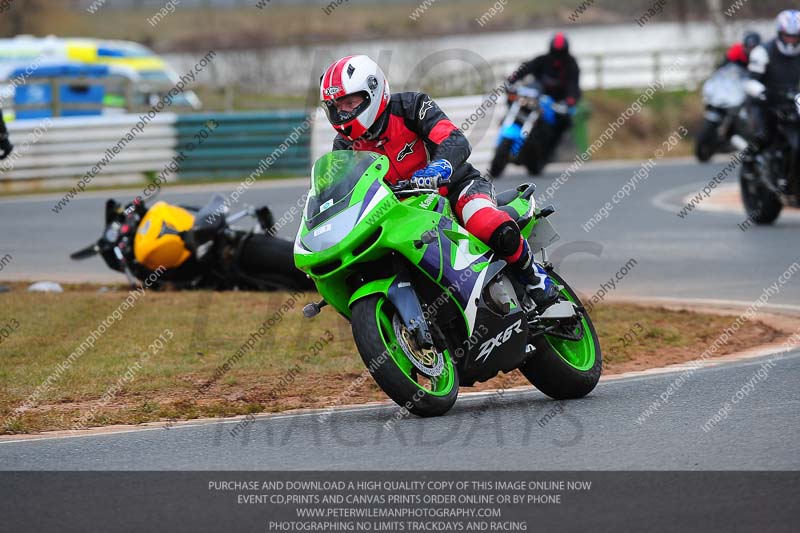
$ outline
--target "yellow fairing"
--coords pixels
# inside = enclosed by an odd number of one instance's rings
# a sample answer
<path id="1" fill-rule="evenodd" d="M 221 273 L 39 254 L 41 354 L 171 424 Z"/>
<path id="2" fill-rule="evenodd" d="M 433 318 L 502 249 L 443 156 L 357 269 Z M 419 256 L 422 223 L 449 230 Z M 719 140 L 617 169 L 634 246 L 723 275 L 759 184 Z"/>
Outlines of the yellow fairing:
<path id="1" fill-rule="evenodd" d="M 151 270 L 155 270 L 160 266 L 167 268 L 176 268 L 186 261 L 191 254 L 186 248 L 178 232 L 187 231 L 193 226 L 194 216 L 185 209 L 159 201 L 150 208 L 141 221 L 134 240 L 134 253 L 137 261 Z"/>

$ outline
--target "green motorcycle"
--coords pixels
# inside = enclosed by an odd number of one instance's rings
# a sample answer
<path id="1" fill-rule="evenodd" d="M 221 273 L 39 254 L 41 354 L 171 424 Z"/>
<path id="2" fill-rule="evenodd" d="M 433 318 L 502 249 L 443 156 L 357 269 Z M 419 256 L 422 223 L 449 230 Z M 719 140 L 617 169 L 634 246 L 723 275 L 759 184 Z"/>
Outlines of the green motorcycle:
<path id="1" fill-rule="evenodd" d="M 435 190 L 406 189 L 407 183 L 392 187 L 383 179 L 391 164 L 385 155 L 360 151 L 333 151 L 315 162 L 303 219 L 294 244 L 295 265 L 311 277 L 324 300 L 305 306 L 304 315 L 312 318 L 328 303 L 350 321 L 357 349 L 375 381 L 392 400 L 420 417 L 445 414 L 455 403 L 459 388 L 488 380 L 500 373 L 518 369 L 542 392 L 555 399 L 580 398 L 594 389 L 601 374 L 601 350 L 594 325 L 575 292 L 554 272 L 544 249 L 559 237 L 547 219 L 554 209 L 534 207 L 532 183 L 498 194 L 497 205 L 514 218 L 534 251 L 542 251 L 542 262 L 561 292 L 561 299 L 540 314 L 514 275 L 509 275 L 506 261 L 496 257 L 490 248 L 459 225 L 447 200 Z"/>

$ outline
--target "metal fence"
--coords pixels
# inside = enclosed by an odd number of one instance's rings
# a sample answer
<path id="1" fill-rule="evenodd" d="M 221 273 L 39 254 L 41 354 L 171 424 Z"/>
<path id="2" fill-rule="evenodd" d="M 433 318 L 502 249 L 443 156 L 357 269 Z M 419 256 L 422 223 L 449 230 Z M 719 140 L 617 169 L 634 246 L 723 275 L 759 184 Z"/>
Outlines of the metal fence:
<path id="1" fill-rule="evenodd" d="M 674 88 L 695 89 L 712 73 L 721 56 L 721 51 L 710 49 L 677 49 L 653 52 L 632 51 L 610 54 L 585 55 L 576 57 L 581 71 L 581 87 L 585 90 L 600 90 L 618 88 L 642 88 L 657 82 L 661 83 L 665 87 Z M 464 68 L 459 70 L 443 70 L 425 80 L 425 89 L 434 94 L 451 94 L 463 92 L 479 92 L 486 89 L 479 75 L 474 69 Z M 520 58 L 506 58 L 492 61 L 492 70 L 496 79 L 503 79 L 519 67 L 522 61 Z"/>
<path id="2" fill-rule="evenodd" d="M 245 177 L 258 168 L 258 178 L 306 174 L 310 166 L 310 125 L 300 129 L 306 115 L 297 112 L 215 113 L 184 115 L 162 112 L 142 125 L 142 114 L 134 114 L 18 120 L 7 125 L 15 150 L 8 159 L 0 162 L 0 191 L 29 190 L 74 186 L 79 179 L 91 174 L 91 186 L 114 185 L 125 183 L 144 183 L 163 172 L 167 182 L 223 177 Z M 261 161 L 273 154 L 272 164 L 259 166 Z M 176 171 L 168 170 L 177 163 Z"/>
<path id="3" fill-rule="evenodd" d="M 192 114 L 179 116 L 175 124 L 178 146 L 187 156 L 181 163 L 179 173 L 180 179 L 193 179 L 246 176 L 258 168 L 262 160 L 275 153 L 270 163 L 264 171 L 264 175 L 277 174 L 299 175 L 306 173 L 310 167 L 310 125 L 303 129 L 306 116 L 302 111 L 286 111 L 282 112 Z M 207 139 L 200 144 L 199 132 L 209 123 L 214 128 Z"/>
<path id="4" fill-rule="evenodd" d="M 581 69 L 581 85 L 584 90 L 619 88 L 643 88 L 656 81 L 662 81 L 665 87 L 694 89 L 709 76 L 722 55 L 718 50 L 693 48 L 658 51 L 636 51 L 608 54 L 580 55 L 576 57 Z M 214 65 L 198 76 L 199 82 L 220 91 L 224 90 L 229 102 L 234 101 L 235 93 L 248 94 L 267 93 L 289 95 L 306 94 L 315 77 L 311 75 L 314 67 L 311 55 L 300 49 L 282 50 L 220 50 Z M 479 72 L 468 63 L 455 61 L 443 64 L 420 79 L 412 75 L 413 61 L 393 61 L 391 67 L 392 90 L 423 90 L 437 97 L 477 94 L 488 91 L 514 71 L 527 57 L 518 56 L 490 60 L 491 72 Z M 165 54 L 166 59 L 180 71 L 189 70 L 196 60 L 193 54 Z"/>

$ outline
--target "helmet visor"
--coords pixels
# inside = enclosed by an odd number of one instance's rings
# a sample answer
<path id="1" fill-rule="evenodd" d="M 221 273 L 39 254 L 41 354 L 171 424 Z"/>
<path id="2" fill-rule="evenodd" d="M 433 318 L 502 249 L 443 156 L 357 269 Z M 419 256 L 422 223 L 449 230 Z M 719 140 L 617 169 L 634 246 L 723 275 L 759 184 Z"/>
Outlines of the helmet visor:
<path id="1" fill-rule="evenodd" d="M 800 41 L 800 34 L 792 34 L 785 32 L 779 32 L 779 37 L 782 42 L 788 45 L 793 46 L 797 45 Z"/>
<path id="2" fill-rule="evenodd" d="M 360 92 L 343 96 L 334 100 L 324 100 L 325 110 L 330 123 L 335 126 L 344 124 L 353 120 L 368 108 L 370 104 L 370 97 L 365 90 Z"/>

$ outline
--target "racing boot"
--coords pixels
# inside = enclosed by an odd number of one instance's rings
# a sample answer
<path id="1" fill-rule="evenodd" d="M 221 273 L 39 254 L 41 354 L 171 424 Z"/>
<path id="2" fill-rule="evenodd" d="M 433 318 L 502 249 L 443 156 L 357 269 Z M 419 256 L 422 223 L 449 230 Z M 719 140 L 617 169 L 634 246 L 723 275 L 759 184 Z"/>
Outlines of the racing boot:
<path id="1" fill-rule="evenodd" d="M 535 309 L 538 314 L 542 316 L 546 309 L 557 302 L 559 298 L 559 292 L 554 283 L 547 274 L 544 268 L 536 263 L 533 259 L 533 255 L 527 242 L 523 240 L 523 251 L 519 261 L 514 265 L 517 270 L 518 281 L 525 286 L 526 291 L 533 301 L 535 305 Z"/>

